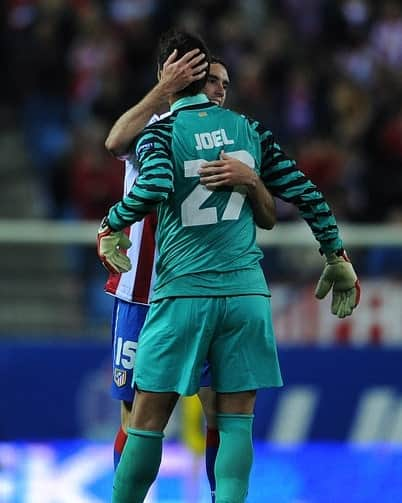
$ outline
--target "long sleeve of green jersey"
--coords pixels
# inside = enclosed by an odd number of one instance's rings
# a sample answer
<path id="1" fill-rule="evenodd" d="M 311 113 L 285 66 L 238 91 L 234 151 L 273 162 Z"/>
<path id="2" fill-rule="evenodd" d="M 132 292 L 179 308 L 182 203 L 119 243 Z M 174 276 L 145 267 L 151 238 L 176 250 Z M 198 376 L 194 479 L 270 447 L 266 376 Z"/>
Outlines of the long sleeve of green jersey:
<path id="1" fill-rule="evenodd" d="M 135 147 L 139 170 L 139 174 L 130 192 L 119 202 L 110 209 L 108 217 L 110 227 L 114 230 L 120 230 L 144 218 L 146 214 L 151 213 L 159 203 L 167 199 L 173 188 L 173 170 L 170 152 L 170 136 L 163 126 L 156 124 L 146 128 L 137 139 Z"/>
<path id="2" fill-rule="evenodd" d="M 294 204 L 298 209 L 302 218 L 306 221 L 324 253 L 335 251 L 343 246 L 338 227 L 334 216 L 322 193 L 317 188 L 296 166 L 296 162 L 288 157 L 276 142 L 271 132 L 262 127 L 257 121 L 251 124 L 259 135 L 261 146 L 261 177 L 264 183 L 273 195 L 287 202 Z"/>

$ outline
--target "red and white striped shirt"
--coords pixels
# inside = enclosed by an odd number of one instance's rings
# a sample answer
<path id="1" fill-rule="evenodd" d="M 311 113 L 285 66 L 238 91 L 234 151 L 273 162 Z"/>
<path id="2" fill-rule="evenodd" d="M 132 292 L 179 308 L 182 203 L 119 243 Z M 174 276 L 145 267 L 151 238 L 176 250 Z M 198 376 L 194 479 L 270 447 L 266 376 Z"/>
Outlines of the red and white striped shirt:
<path id="1" fill-rule="evenodd" d="M 155 268 L 157 256 L 157 251 L 155 241 L 155 234 L 157 222 L 156 212 L 148 215 L 141 221 L 134 224 L 125 230 L 133 245 L 127 250 L 127 254 L 131 261 L 132 269 L 128 272 L 121 274 L 110 274 L 105 286 L 105 291 L 125 301 L 144 304 L 148 304 L 152 295 L 156 277 Z M 138 175 L 138 170 L 134 156 L 125 160 L 124 195 L 128 194 Z M 157 121 L 160 117 L 154 114 L 149 123 L 150 124 Z"/>
<path id="2" fill-rule="evenodd" d="M 149 304 L 149 300 L 152 294 L 155 277 L 155 265 L 157 254 L 155 245 L 156 213 L 149 214 L 141 221 L 134 224 L 125 230 L 133 245 L 127 250 L 127 254 L 131 261 L 132 269 L 126 273 L 120 274 L 110 274 L 105 286 L 105 291 L 123 300 L 130 302 L 135 302 L 143 304 Z M 136 166 L 133 161 L 126 161 L 126 168 L 124 188 L 124 195 L 128 193 L 138 173 Z"/>

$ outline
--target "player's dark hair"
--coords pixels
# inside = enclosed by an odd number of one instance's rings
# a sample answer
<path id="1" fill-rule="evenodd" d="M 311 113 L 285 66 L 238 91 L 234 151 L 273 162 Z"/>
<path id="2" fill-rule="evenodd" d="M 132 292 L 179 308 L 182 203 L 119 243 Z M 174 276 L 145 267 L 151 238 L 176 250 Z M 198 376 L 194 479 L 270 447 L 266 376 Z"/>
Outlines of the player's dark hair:
<path id="1" fill-rule="evenodd" d="M 207 81 L 209 71 L 210 59 L 211 59 L 209 50 L 202 38 L 184 31 L 179 31 L 175 29 L 171 29 L 161 35 L 158 46 L 158 54 L 157 59 L 160 70 L 168 57 L 177 48 L 177 55 L 176 59 L 180 59 L 187 52 L 197 48 L 206 55 L 206 60 L 208 64 L 204 78 L 193 82 L 177 94 L 183 96 L 195 95 L 201 92 Z"/>
<path id="2" fill-rule="evenodd" d="M 211 55 L 211 59 L 210 64 L 219 64 L 223 66 L 229 75 L 229 70 L 227 64 L 220 58 L 214 55 Z"/>

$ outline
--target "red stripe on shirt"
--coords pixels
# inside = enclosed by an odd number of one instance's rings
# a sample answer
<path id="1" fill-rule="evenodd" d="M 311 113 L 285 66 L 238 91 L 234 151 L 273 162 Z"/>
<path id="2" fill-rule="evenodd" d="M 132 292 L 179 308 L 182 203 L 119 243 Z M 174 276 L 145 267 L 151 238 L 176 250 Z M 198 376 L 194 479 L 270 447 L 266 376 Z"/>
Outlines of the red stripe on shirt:
<path id="1" fill-rule="evenodd" d="M 146 216 L 144 220 L 143 234 L 142 235 L 138 261 L 137 271 L 133 293 L 133 300 L 142 303 L 148 303 L 153 269 L 155 249 L 155 233 L 157 221 L 156 213 L 151 214 Z"/>

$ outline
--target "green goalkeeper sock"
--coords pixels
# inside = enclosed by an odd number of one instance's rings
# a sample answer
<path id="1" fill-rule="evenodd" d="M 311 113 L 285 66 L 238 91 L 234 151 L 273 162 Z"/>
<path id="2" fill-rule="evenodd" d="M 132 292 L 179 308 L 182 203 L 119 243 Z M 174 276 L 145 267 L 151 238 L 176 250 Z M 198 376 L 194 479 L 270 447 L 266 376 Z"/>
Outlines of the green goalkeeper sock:
<path id="1" fill-rule="evenodd" d="M 243 503 L 247 497 L 250 473 L 253 460 L 252 427 L 254 415 L 236 414 L 217 414 L 217 420 L 220 442 L 215 465 L 216 489 L 216 503 Z"/>
<path id="2" fill-rule="evenodd" d="M 112 499 L 112 503 L 142 503 L 144 500 L 151 485 L 156 478 L 160 465 L 162 453 L 162 445 L 163 433 L 161 432 L 139 430 L 128 428 L 128 437 L 119 463 L 114 478 Z"/>

